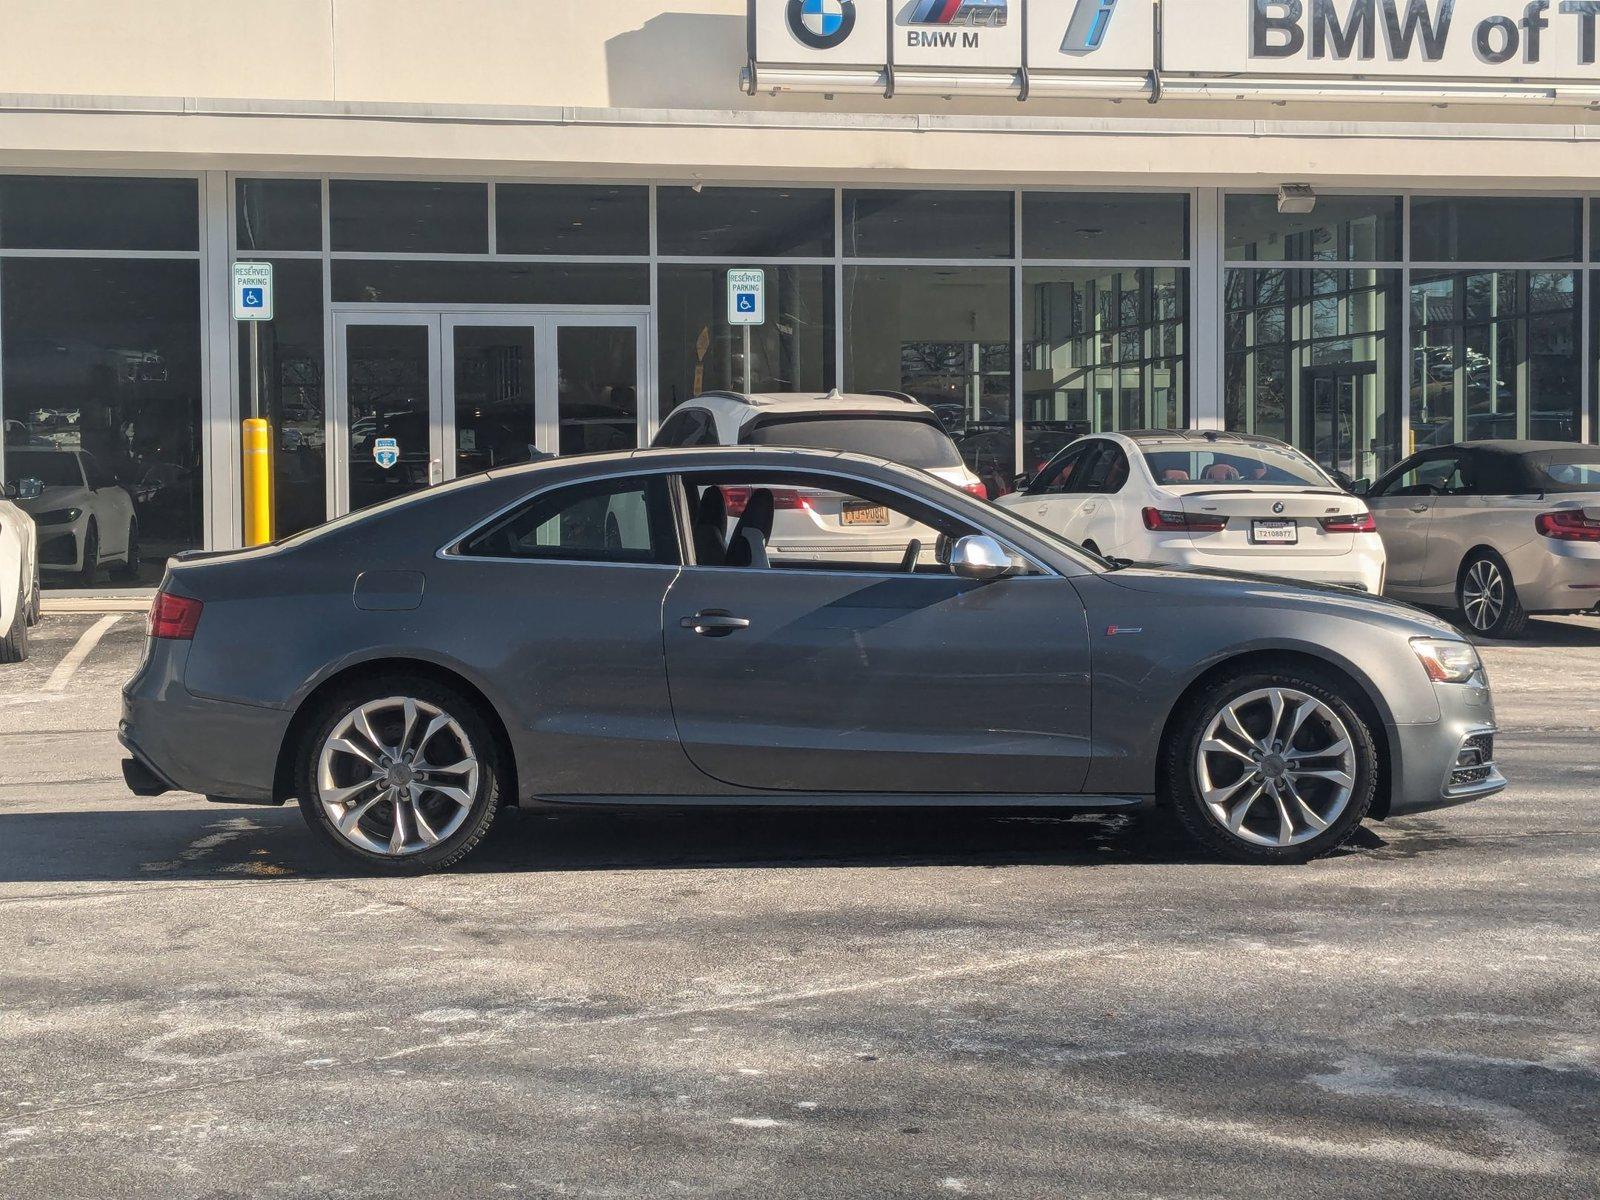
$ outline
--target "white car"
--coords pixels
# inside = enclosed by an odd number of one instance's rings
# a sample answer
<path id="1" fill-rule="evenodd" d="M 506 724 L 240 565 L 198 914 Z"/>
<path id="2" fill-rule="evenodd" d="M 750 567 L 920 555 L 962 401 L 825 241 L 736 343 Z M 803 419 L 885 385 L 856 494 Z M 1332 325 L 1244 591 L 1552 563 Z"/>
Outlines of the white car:
<path id="1" fill-rule="evenodd" d="M 652 444 L 656 447 L 726 445 L 787 446 L 870 454 L 927 471 L 979 497 L 987 496 L 983 483 L 968 467 L 933 411 L 909 396 L 895 393 L 842 394 L 834 393 L 768 394 L 710 392 L 680 404 L 663 423 Z M 771 489 L 774 511 L 763 545 L 770 562 L 795 561 L 904 565 L 909 570 L 935 559 L 937 534 L 888 508 L 821 489 Z M 734 528 L 755 494 L 768 489 L 722 487 L 700 497 L 695 521 L 696 529 Z M 746 551 L 731 545 L 724 550 L 730 557 Z"/>
<path id="2" fill-rule="evenodd" d="M 999 499 L 997 503 L 1108 558 L 1266 574 L 1381 593 L 1385 582 L 1385 551 L 1366 503 L 1346 493 L 1303 453 L 1271 437 L 1212 431 L 1162 430 L 1090 435 L 1072 442 L 1017 492 Z"/>
<path id="3" fill-rule="evenodd" d="M 12 478 L 35 478 L 44 486 L 39 497 L 21 502 L 36 522 L 41 570 L 48 574 L 75 574 L 84 587 L 93 585 L 103 564 L 117 564 L 119 577 L 130 578 L 137 574 L 140 557 L 139 528 L 133 499 L 88 452 L 17 447 L 7 449 L 7 470 Z"/>
<path id="4" fill-rule="evenodd" d="M 28 628 L 38 622 L 40 612 L 39 573 L 36 530 L 32 518 L 14 501 L 34 497 L 40 488 L 36 480 L 23 478 L 6 484 L 0 498 L 0 664 L 24 661 L 28 651 Z"/>

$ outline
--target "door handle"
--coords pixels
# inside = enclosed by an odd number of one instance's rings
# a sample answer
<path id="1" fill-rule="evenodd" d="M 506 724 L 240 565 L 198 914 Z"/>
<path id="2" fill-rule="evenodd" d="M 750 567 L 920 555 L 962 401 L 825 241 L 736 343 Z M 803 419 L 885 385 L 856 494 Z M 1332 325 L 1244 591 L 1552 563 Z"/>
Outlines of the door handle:
<path id="1" fill-rule="evenodd" d="M 1413 513 L 1420 514 L 1429 511 L 1431 506 L 1426 504 L 1411 505 L 1408 510 Z"/>
<path id="2" fill-rule="evenodd" d="M 735 632 L 749 628 L 751 623 L 748 619 L 737 617 L 723 610 L 704 610 L 689 617 L 682 618 L 680 624 L 682 628 L 689 629 L 701 636 L 710 637 L 725 637 Z"/>
<path id="3" fill-rule="evenodd" d="M 1080 511 L 1087 513 L 1091 513 L 1097 510 L 1097 504 L 1094 502 L 1085 502 L 1081 507 Z"/>

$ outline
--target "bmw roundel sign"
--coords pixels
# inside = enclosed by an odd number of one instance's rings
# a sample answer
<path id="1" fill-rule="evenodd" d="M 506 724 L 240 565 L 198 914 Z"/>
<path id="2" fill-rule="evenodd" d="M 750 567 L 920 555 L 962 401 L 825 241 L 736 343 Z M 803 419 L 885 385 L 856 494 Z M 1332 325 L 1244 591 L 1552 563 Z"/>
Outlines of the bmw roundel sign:
<path id="1" fill-rule="evenodd" d="M 811 49 L 826 50 L 839 46 L 849 37 L 855 26 L 856 8 L 854 0 L 789 0 L 787 14 L 789 28 L 797 40 Z"/>

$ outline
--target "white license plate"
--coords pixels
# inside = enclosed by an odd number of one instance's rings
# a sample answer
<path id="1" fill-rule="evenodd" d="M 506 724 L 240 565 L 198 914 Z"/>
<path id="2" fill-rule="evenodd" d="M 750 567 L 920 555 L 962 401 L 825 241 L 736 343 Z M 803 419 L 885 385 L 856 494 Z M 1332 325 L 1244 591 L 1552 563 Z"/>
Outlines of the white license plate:
<path id="1" fill-rule="evenodd" d="M 1256 544 L 1298 544 L 1298 524 L 1292 520 L 1254 520 L 1252 524 L 1252 542 Z"/>
<path id="2" fill-rule="evenodd" d="M 862 504 L 846 504 L 841 511 L 841 523 L 845 526 L 887 526 L 890 520 L 888 507 Z"/>

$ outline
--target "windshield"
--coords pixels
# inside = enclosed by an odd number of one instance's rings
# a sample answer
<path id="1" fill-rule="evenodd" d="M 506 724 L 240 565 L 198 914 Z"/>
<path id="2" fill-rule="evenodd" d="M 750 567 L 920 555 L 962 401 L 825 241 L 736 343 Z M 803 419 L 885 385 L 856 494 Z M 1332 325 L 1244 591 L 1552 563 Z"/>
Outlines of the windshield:
<path id="1" fill-rule="evenodd" d="M 1549 451 L 1530 455 L 1526 460 L 1537 485 L 1548 491 L 1600 491 L 1600 451 L 1592 447 L 1575 447 L 1570 450 Z"/>
<path id="2" fill-rule="evenodd" d="M 59 486 L 80 487 L 85 483 L 76 457 L 71 452 L 18 449 L 7 449 L 5 456 L 6 471 L 12 483 L 28 478 L 37 478 L 44 486 Z"/>
<path id="3" fill-rule="evenodd" d="M 862 416 L 778 418 L 760 419 L 744 432 L 742 440 L 750 445 L 795 447 L 866 454 L 923 470 L 960 467 L 963 461 L 952 440 L 935 422 L 914 417 Z"/>
<path id="4" fill-rule="evenodd" d="M 1293 449 L 1266 444 L 1230 444 L 1199 447 L 1145 449 L 1144 457 L 1156 482 L 1161 485 L 1205 484 L 1215 486 L 1336 486 L 1307 458 Z"/>

